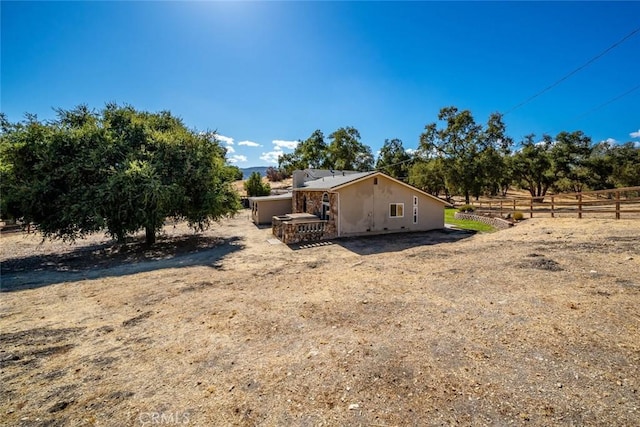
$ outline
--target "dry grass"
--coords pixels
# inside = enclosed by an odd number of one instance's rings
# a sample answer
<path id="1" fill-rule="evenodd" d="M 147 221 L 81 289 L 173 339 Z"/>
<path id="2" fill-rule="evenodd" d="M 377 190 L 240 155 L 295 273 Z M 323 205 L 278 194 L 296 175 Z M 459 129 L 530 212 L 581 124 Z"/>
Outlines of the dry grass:
<path id="1" fill-rule="evenodd" d="M 269 184 L 272 190 L 279 190 L 290 189 L 292 185 L 292 178 L 288 178 L 281 181 L 273 182 L 269 181 L 266 177 L 262 177 L 262 183 Z M 244 187 L 244 180 L 235 181 L 232 185 L 233 187 L 240 196 L 244 197 L 248 196 Z"/>
<path id="2" fill-rule="evenodd" d="M 36 236 L 10 235 L 2 236 L 2 303 L 0 312 L 1 422 L 6 425 L 146 425 L 163 424 L 212 425 L 547 425 L 604 425 L 631 426 L 640 424 L 640 315 L 640 221 L 533 219 L 498 233 L 473 235 L 449 231 L 344 240 L 303 248 L 268 244 L 269 230 L 252 227 L 244 213 L 199 237 L 184 237 L 184 226 L 169 227 L 160 248 L 148 253 L 136 244 L 123 249 L 105 245 L 99 236 L 73 248 L 40 242 Z"/>

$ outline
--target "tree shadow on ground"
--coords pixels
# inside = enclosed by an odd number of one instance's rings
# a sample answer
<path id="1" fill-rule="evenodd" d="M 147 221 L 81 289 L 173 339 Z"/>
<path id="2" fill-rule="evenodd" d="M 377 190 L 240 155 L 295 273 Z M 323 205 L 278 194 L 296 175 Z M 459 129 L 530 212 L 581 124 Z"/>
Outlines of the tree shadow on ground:
<path id="1" fill-rule="evenodd" d="M 289 245 L 290 249 L 297 250 L 306 249 L 314 247 L 333 245 L 338 245 L 346 249 L 359 255 L 368 255 L 401 251 L 411 248 L 416 247 L 455 242 L 473 236 L 475 231 L 444 228 L 443 229 L 421 232 L 391 233 L 367 236 L 347 237 L 324 241 L 304 243 Z"/>
<path id="2" fill-rule="evenodd" d="M 141 238 L 125 245 L 111 242 L 82 246 L 67 252 L 36 255 L 19 258 L 11 258 L 3 261 L 0 267 L 1 278 L 0 292 L 8 292 L 36 288 L 64 282 L 122 276 L 161 269 L 189 267 L 198 265 L 216 268 L 220 260 L 229 254 L 244 248 L 243 238 L 237 237 L 225 238 L 193 235 L 184 235 L 161 240 L 151 247 L 146 246 Z"/>

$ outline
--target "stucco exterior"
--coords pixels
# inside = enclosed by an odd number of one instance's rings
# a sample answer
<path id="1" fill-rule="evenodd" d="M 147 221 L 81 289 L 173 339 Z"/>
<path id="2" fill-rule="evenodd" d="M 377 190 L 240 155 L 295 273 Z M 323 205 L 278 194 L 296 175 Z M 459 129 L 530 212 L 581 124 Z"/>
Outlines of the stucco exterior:
<path id="1" fill-rule="evenodd" d="M 252 209 L 251 214 L 252 220 L 256 225 L 271 224 L 273 216 L 284 215 L 282 214 L 292 213 L 292 194 L 284 194 L 286 195 L 281 195 L 257 197 L 250 198 Z"/>
<path id="2" fill-rule="evenodd" d="M 444 228 L 444 206 L 448 204 L 442 200 L 380 172 L 367 172 L 363 173 L 338 173 L 309 181 L 300 182 L 299 187 L 293 189 L 293 213 L 306 213 L 314 215 L 320 220 L 325 221 L 321 239 L 328 239 L 344 236 L 430 230 Z"/>
<path id="3" fill-rule="evenodd" d="M 378 173 L 352 183 L 333 189 L 337 196 L 338 210 L 337 227 L 339 236 L 345 236 L 363 234 L 373 234 L 389 232 L 422 231 L 444 228 L 444 210 L 445 202 L 408 185 L 404 184 L 385 175 Z"/>

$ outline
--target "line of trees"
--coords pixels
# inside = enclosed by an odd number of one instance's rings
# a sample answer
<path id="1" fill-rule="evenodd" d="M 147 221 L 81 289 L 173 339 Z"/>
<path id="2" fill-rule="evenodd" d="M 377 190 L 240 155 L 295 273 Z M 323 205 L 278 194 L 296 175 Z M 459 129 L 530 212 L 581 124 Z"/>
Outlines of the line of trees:
<path id="1" fill-rule="evenodd" d="M 73 240 L 94 232 L 104 230 L 119 241 L 124 241 L 126 236 L 145 229 L 146 243 L 153 244 L 167 217 L 187 220 L 194 229 L 204 230 L 212 222 L 240 209 L 239 197 L 230 184 L 238 177 L 238 170 L 228 165 L 225 159 L 226 151 L 218 142 L 214 133 L 189 131 L 180 119 L 165 111 L 158 113 L 138 111 L 131 107 L 108 104 L 101 112 L 94 112 L 83 105 L 71 110 L 57 110 L 57 119 L 44 123 L 33 116 L 28 116 L 23 122 L 11 123 L 0 114 L 0 177 L 2 184 L 1 214 L 3 218 L 20 218 L 37 224 L 45 237 Z"/>
<path id="2" fill-rule="evenodd" d="M 214 132 L 198 132 L 188 129 L 181 120 L 167 111 L 152 113 L 136 110 L 132 107 L 109 104 L 98 113 L 82 106 L 69 110 L 58 109 L 56 119 L 45 123 L 28 114 L 22 122 L 11 123 L 0 112 L 0 214 L 4 218 L 18 218 L 38 224 L 43 236 L 71 240 L 102 230 L 120 241 L 131 234 L 144 229 L 147 243 L 153 243 L 166 218 L 186 219 L 193 228 L 202 230 L 221 217 L 235 213 L 240 207 L 239 196 L 230 183 L 242 176 L 240 169 L 226 162 L 226 150 L 219 143 Z M 548 191 L 575 191 L 640 186 L 640 147 L 631 142 L 623 144 L 594 143 L 581 131 L 561 132 L 554 137 L 545 134 L 538 140 L 531 134 L 514 147 L 500 114 L 491 114 L 485 124 L 477 123 L 470 111 L 447 106 L 439 111 L 438 121 L 426 125 L 417 150 L 409 154 L 399 139 L 385 139 L 376 162 L 369 146 L 363 143 L 357 129 L 345 126 L 331 133 L 326 142 L 323 132 L 317 129 L 292 152 L 279 157 L 279 174 L 289 175 L 295 170 L 309 167 L 364 171 L 377 169 L 436 195 L 463 195 L 468 203 L 473 196 L 504 194 L 512 186 L 528 190 L 533 197 L 544 198 Z M 244 186 L 251 195 L 267 194 L 269 190 L 256 173 Z"/>
<path id="3" fill-rule="evenodd" d="M 437 122 L 428 123 L 420 136 L 418 150 L 408 153 L 400 139 L 386 139 L 375 163 L 369 147 L 361 142 L 359 132 L 351 127 L 341 128 L 331 134 L 327 143 L 321 130 L 317 130 L 307 139 L 299 143 L 293 153 L 281 155 L 279 159 L 279 172 L 288 177 L 294 169 L 317 168 L 347 169 L 363 171 L 375 168 L 433 194 L 448 197 L 455 195 L 464 196 L 466 202 L 483 195 L 504 195 L 510 188 L 515 187 L 528 191 L 532 197 L 543 199 L 547 192 L 578 192 L 586 189 L 599 190 L 619 187 L 640 186 L 640 147 L 632 142 L 613 144 L 606 142 L 592 143 L 591 138 L 580 131 L 558 133 L 555 137 L 543 135 L 538 141 L 532 133 L 517 144 L 508 136 L 502 116 L 498 113 L 491 114 L 485 124 L 477 123 L 471 112 L 451 106 L 440 109 Z"/>
<path id="4" fill-rule="evenodd" d="M 428 124 L 420 139 L 420 145 L 409 172 L 409 182 L 434 194 L 455 194 L 464 195 L 466 202 L 473 196 L 504 194 L 513 186 L 528 191 L 532 197 L 542 200 L 548 191 L 561 192 L 579 192 L 588 189 L 596 190 L 640 185 L 640 148 L 632 142 L 621 144 L 612 144 L 606 141 L 594 144 L 591 139 L 581 131 L 561 132 L 554 137 L 545 134 L 538 142 L 533 134 L 526 136 L 515 149 L 512 139 L 506 135 L 506 129 L 499 114 L 491 114 L 486 126 L 478 125 L 468 110 L 460 111 L 453 106 L 441 109 L 438 118 L 446 123 L 445 127 L 438 128 L 436 123 Z"/>
<path id="5" fill-rule="evenodd" d="M 345 170 L 367 171 L 372 169 L 374 164 L 374 157 L 370 147 L 362 143 L 358 130 L 352 127 L 342 127 L 329 135 L 329 141 L 325 142 L 324 133 L 320 130 L 314 131 L 310 137 L 298 144 L 293 153 L 284 154 L 279 157 L 279 167 L 285 175 L 291 175 L 293 171 L 307 168 Z"/>

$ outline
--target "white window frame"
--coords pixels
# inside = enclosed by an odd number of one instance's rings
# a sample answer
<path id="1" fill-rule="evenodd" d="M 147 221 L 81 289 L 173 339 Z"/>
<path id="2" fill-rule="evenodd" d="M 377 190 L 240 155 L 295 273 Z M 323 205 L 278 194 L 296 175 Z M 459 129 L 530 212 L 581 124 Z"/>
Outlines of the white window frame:
<path id="1" fill-rule="evenodd" d="M 417 224 L 418 222 L 418 208 L 419 207 L 415 206 L 413 208 L 413 224 Z"/>
<path id="2" fill-rule="evenodd" d="M 404 216 L 404 203 L 390 203 L 389 206 L 389 218 L 403 218 Z M 392 215 L 392 210 L 391 212 L 392 206 L 395 206 L 395 209 L 396 215 Z M 402 215 L 398 215 L 398 206 L 401 206 Z"/>

